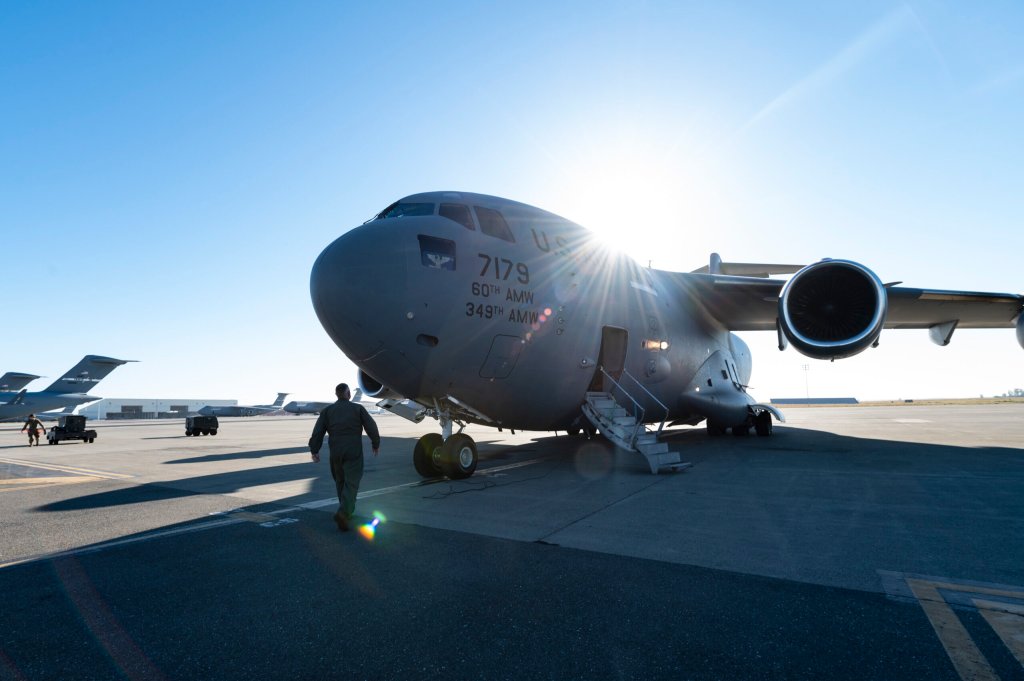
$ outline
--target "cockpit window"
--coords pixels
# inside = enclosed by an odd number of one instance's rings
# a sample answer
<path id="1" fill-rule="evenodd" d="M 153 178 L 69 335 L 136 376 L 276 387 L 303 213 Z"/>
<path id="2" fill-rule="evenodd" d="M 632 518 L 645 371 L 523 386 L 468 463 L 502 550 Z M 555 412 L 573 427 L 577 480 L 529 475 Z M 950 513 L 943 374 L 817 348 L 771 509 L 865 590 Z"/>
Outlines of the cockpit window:
<path id="1" fill-rule="evenodd" d="M 515 243 L 515 240 L 509 227 L 502 214 L 498 211 L 478 206 L 473 206 L 482 232 L 487 235 Z"/>
<path id="2" fill-rule="evenodd" d="M 438 214 L 459 223 L 468 229 L 475 231 L 473 219 L 468 206 L 461 204 L 445 203 L 441 203 Z"/>
<path id="3" fill-rule="evenodd" d="M 429 203 L 396 202 L 382 211 L 377 215 L 376 219 L 383 219 L 410 216 L 428 216 L 434 214 L 435 204 Z"/>

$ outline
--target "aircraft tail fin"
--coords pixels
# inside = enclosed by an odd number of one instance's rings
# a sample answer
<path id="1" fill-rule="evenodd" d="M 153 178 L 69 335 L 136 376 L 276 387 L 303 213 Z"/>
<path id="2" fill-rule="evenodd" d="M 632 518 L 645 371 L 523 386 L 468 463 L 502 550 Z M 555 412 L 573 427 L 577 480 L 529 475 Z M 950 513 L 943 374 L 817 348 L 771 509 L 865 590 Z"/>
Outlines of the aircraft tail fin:
<path id="1" fill-rule="evenodd" d="M 283 406 L 285 398 L 290 394 L 288 393 L 278 393 L 276 399 L 271 406 L 279 408 Z"/>
<path id="2" fill-rule="evenodd" d="M 356 388 L 356 389 L 352 398 L 353 403 L 354 402 L 360 402 L 363 396 L 362 392 L 360 388 Z"/>
<path id="3" fill-rule="evenodd" d="M 93 355 L 88 355 L 46 389 L 47 392 L 60 393 L 86 393 L 101 380 L 118 367 L 134 360 L 121 360 L 108 357 Z"/>
<path id="4" fill-rule="evenodd" d="M 23 403 L 27 390 L 26 388 L 22 388 L 14 398 L 6 404 L 13 405 L 19 405 Z"/>
<path id="5" fill-rule="evenodd" d="M 0 377 L 0 391 L 10 391 L 12 392 L 19 391 L 24 388 L 33 380 L 40 378 L 40 376 L 18 372 L 8 372 Z"/>
<path id="6" fill-rule="evenodd" d="M 716 274 L 765 278 L 775 274 L 792 274 L 802 269 L 804 265 L 754 263 L 741 263 L 723 262 L 719 253 L 711 253 L 709 264 L 691 272 L 695 274 Z"/>

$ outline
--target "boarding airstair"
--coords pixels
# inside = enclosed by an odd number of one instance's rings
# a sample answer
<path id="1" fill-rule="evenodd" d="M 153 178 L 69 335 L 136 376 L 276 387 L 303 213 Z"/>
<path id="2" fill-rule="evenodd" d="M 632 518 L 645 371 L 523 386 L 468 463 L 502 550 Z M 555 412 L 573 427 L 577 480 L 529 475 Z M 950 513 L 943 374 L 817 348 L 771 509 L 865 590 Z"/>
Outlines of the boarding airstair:
<path id="1" fill-rule="evenodd" d="M 645 411 L 641 404 L 623 388 L 622 384 L 607 373 L 602 366 L 598 368 L 613 387 L 609 392 L 587 392 L 582 410 L 587 419 L 611 442 L 622 449 L 641 453 L 646 458 L 652 474 L 685 469 L 693 464 L 681 462 L 679 453 L 669 450 L 667 443 L 659 441 L 669 410 L 633 377 L 624 370 L 619 380 L 629 379 L 663 409 L 664 416 L 656 431 L 649 430 L 645 424 Z"/>

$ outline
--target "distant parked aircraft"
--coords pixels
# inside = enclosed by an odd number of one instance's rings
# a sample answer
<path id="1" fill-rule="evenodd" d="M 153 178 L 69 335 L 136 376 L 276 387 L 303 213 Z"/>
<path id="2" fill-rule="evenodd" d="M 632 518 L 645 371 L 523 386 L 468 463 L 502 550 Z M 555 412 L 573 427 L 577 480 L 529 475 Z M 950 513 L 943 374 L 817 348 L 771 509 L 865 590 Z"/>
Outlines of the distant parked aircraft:
<path id="1" fill-rule="evenodd" d="M 322 402 L 308 401 L 306 402 L 292 401 L 284 406 L 284 411 L 294 414 L 318 414 L 326 407 L 334 402 Z M 354 393 L 351 401 L 356 402 L 360 402 L 363 395 L 361 390 L 357 388 Z"/>
<path id="2" fill-rule="evenodd" d="M 31 382 L 41 376 L 18 372 L 8 372 L 0 377 L 0 391 L 5 392 L 17 392 L 23 389 Z"/>
<path id="3" fill-rule="evenodd" d="M 29 392 L 23 387 L 18 392 L 6 391 L 0 393 L 0 420 L 24 417 L 30 414 L 74 406 L 102 399 L 98 396 L 86 394 L 92 387 L 118 367 L 133 360 L 122 360 L 94 355 L 87 355 L 71 369 L 43 391 Z"/>
<path id="4" fill-rule="evenodd" d="M 205 416 L 242 417 L 247 417 L 265 414 L 282 410 L 285 397 L 290 393 L 278 393 L 275 402 L 269 405 L 237 406 L 216 406 L 208 405 L 201 408 L 198 413 Z"/>

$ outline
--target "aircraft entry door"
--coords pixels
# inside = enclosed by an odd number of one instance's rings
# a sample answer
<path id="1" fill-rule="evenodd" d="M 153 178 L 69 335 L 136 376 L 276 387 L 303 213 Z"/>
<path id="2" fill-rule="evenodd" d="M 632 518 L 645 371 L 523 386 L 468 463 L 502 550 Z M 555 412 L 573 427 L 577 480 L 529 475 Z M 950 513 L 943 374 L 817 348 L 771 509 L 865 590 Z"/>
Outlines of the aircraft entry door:
<path id="1" fill-rule="evenodd" d="M 602 328 L 602 337 L 598 360 L 598 366 L 602 368 L 618 382 L 623 372 L 628 345 L 628 332 L 622 328 L 606 326 Z M 610 392 L 615 386 L 607 381 L 603 373 L 597 369 L 588 390 L 593 391 Z"/>

